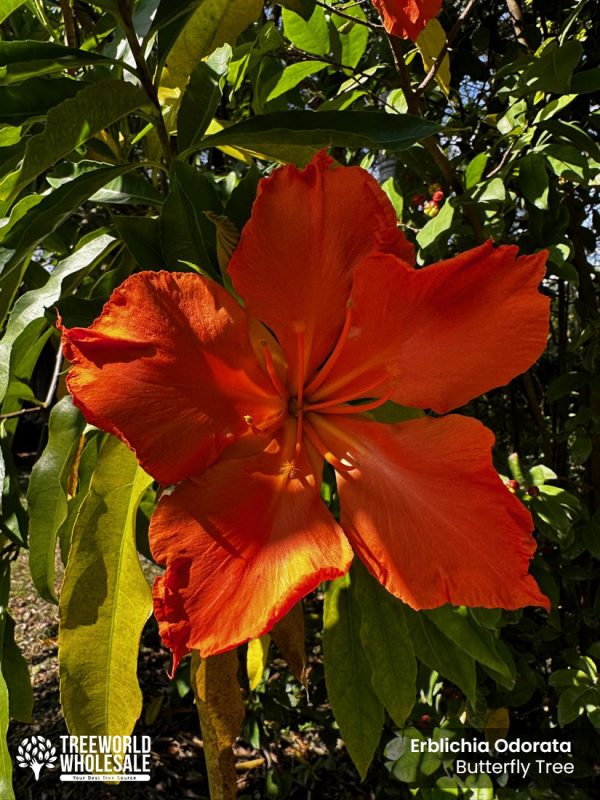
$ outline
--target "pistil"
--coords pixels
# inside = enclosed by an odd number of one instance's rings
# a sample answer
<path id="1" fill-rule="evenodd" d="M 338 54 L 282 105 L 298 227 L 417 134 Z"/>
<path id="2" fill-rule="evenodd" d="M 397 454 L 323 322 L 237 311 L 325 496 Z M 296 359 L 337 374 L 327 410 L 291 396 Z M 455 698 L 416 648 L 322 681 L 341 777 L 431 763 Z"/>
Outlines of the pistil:
<path id="1" fill-rule="evenodd" d="M 304 410 L 303 406 L 304 400 L 305 359 L 304 350 L 304 342 L 303 333 L 297 333 L 298 364 L 298 380 L 297 403 L 297 433 L 295 449 L 295 460 L 300 455 L 302 444 Z"/>

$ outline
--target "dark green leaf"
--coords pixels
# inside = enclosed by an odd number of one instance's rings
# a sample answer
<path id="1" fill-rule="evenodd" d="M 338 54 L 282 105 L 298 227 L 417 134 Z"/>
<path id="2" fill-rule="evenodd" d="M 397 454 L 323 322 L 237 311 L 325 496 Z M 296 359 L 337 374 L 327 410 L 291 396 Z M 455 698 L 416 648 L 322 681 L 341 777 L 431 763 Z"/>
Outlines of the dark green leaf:
<path id="1" fill-rule="evenodd" d="M 548 201 L 549 183 L 545 165 L 545 159 L 541 155 L 534 153 L 530 153 L 519 160 L 519 183 L 524 196 L 527 200 L 541 210 L 548 210 Z"/>
<path id="2" fill-rule="evenodd" d="M 215 114 L 222 96 L 222 85 L 229 68 L 232 53 L 231 46 L 227 44 L 216 50 L 205 60 L 199 61 L 192 73 L 187 87 L 183 95 L 177 119 L 178 139 L 178 145 L 180 152 L 189 150 L 200 141 Z"/>
<path id="3" fill-rule="evenodd" d="M 21 168 L 5 177 L 0 185 L 0 199 L 6 200 L 17 195 L 20 189 L 28 184 L 51 165 L 112 123 L 131 112 L 144 108 L 149 109 L 149 99 L 139 88 L 125 82 L 108 80 L 100 82 L 82 90 L 76 97 L 64 101 L 49 112 L 46 130 L 29 139 Z"/>
<path id="4" fill-rule="evenodd" d="M 114 216 L 112 220 L 112 224 L 137 263 L 142 269 L 157 270 L 164 268 L 165 262 L 162 251 L 160 232 L 160 223 L 159 218 L 119 216 Z"/>
<path id="5" fill-rule="evenodd" d="M 29 119 L 43 116 L 60 103 L 69 98 L 73 97 L 84 88 L 86 84 L 70 78 L 59 78 L 53 79 L 33 78 L 18 86 L 0 86 L 0 122 L 10 123 L 14 125 L 24 122 Z"/>
<path id="6" fill-rule="evenodd" d="M 360 634 L 363 647 L 371 668 L 371 682 L 375 692 L 397 725 L 403 727 L 415 703 L 417 668 L 414 650 L 404 615 L 403 603 L 393 596 L 370 575 L 360 561 L 355 560 L 351 571 L 352 589 L 360 607 Z"/>
<path id="7" fill-rule="evenodd" d="M 476 674 L 474 660 L 457 646 L 432 622 L 422 613 L 412 611 L 407 605 L 405 611 L 408 625 L 417 657 L 431 669 L 435 670 L 443 677 L 456 684 L 465 694 L 471 703 L 475 703 L 476 691 Z"/>
<path id="8" fill-rule="evenodd" d="M 360 774 L 364 778 L 381 736 L 384 718 L 384 709 L 371 684 L 371 669 L 360 639 L 360 609 L 350 589 L 350 574 L 331 582 L 325 594 L 323 646 L 327 690 L 332 709 L 348 751 Z"/>
<path id="9" fill-rule="evenodd" d="M 110 63 L 114 60 L 93 51 L 81 50 L 50 42 L 43 42 L 28 40 L 18 41 L 0 41 L 0 84 L 8 84 L 22 81 L 28 78 L 100 62 Z"/>
<path id="10" fill-rule="evenodd" d="M 173 166 L 170 191 L 164 203 L 161 218 L 162 241 L 165 266 L 176 271 L 188 270 L 188 264 L 192 264 L 216 278 L 219 274 L 216 253 L 216 237 L 214 224 L 205 217 L 205 210 L 222 215 L 223 209 L 215 189 L 209 178 L 197 171 L 194 167 L 182 162 L 176 162 Z"/>
<path id="11" fill-rule="evenodd" d="M 373 112 L 349 111 L 331 111 L 318 113 L 307 111 L 291 111 L 266 114 L 242 121 L 204 139 L 203 147 L 230 145 L 244 147 L 260 152 L 267 145 L 285 146 L 291 153 L 297 152 L 304 159 L 306 146 L 329 148 L 334 146 L 351 148 L 386 149 L 394 151 L 407 149 L 421 139 L 431 135 L 439 129 L 435 123 L 407 115 L 396 115 Z"/>
<path id="12" fill-rule="evenodd" d="M 30 677 L 27 663 L 16 642 L 14 636 L 15 622 L 9 613 L 5 614 L 4 634 L 1 663 L 9 695 L 9 712 L 12 719 L 25 723 L 30 723 L 32 714 L 34 700 Z"/>

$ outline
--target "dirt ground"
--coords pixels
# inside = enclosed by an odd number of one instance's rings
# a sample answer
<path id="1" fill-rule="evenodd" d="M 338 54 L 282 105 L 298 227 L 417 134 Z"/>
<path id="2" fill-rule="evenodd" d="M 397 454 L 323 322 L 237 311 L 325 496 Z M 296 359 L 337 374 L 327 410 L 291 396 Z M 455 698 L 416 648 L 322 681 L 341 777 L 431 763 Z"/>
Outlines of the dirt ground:
<path id="1" fill-rule="evenodd" d="M 67 730 L 60 710 L 57 654 L 58 608 L 43 601 L 32 586 L 25 553 L 21 553 L 13 568 L 11 610 L 16 622 L 15 637 L 30 667 L 35 699 L 32 724 L 12 723 L 9 730 L 9 746 L 13 760 L 13 778 L 17 800 L 114 800 L 200 800 L 209 799 L 204 763 L 203 748 L 196 711 L 189 693 L 182 697 L 177 682 L 167 678 L 170 656 L 162 647 L 151 623 L 145 629 L 140 650 L 138 673 L 145 706 L 134 733 L 152 737 L 152 770 L 150 783 L 124 783 L 118 786 L 60 782 L 57 769 L 44 768 L 37 783 L 31 769 L 18 767 L 14 758 L 19 743 L 27 736 L 40 733 L 58 747 Z M 335 747 L 332 755 L 317 733 L 303 734 L 288 732 L 267 748 L 253 749 L 240 740 L 236 749 L 239 797 L 255 800 L 275 796 L 306 800 L 356 800 L 375 796 L 367 785 L 358 785 L 357 776 L 342 748 Z M 282 774 L 289 786 L 284 791 L 275 787 L 268 772 Z M 146 568 L 150 573 L 154 566 L 147 564 Z"/>

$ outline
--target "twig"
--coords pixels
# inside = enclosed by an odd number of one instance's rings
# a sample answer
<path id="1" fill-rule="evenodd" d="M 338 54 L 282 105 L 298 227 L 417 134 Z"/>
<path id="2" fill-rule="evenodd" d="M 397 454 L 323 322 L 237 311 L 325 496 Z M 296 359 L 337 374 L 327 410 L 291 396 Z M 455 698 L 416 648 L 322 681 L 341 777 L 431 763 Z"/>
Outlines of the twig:
<path id="1" fill-rule="evenodd" d="M 416 89 L 416 94 L 421 95 L 434 79 L 438 72 L 453 43 L 461 30 L 463 24 L 476 4 L 478 0 L 470 0 L 461 12 L 449 32 L 446 40 L 428 73 Z"/>
<path id="2" fill-rule="evenodd" d="M 379 31 L 383 30 L 383 25 L 371 22 L 371 21 L 358 18 L 346 13 L 338 8 L 329 4 L 323 0 L 315 0 L 315 3 L 321 7 L 338 16 L 369 28 L 372 30 Z"/>
<path id="3" fill-rule="evenodd" d="M 531 49 L 525 36 L 524 29 L 524 21 L 521 9 L 518 0 L 506 0 L 507 8 L 512 20 L 517 41 L 529 50 Z"/>
<path id="4" fill-rule="evenodd" d="M 32 413 L 40 413 L 48 409 L 52 402 L 58 384 L 63 358 L 62 351 L 60 345 L 56 355 L 54 368 L 51 380 L 45 399 L 42 403 L 35 407 L 25 408 L 12 412 L 0 414 L 0 420 L 8 419 L 23 416 Z"/>

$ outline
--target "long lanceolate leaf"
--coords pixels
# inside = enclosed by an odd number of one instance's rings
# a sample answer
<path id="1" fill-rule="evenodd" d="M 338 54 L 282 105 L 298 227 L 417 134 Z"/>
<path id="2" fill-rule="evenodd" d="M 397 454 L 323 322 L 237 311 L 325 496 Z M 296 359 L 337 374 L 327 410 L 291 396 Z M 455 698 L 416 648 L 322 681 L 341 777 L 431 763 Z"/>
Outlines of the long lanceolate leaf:
<path id="1" fill-rule="evenodd" d="M 136 675 L 139 641 L 142 628 L 151 611 L 151 593 L 137 557 L 134 530 L 135 513 L 141 497 L 151 480 L 138 466 L 134 455 L 115 438 L 108 438 L 102 446 L 89 491 L 81 507 L 73 532 L 69 557 L 60 599 L 59 665 L 62 708 L 70 733 L 74 735 L 129 735 L 141 711 L 142 699 Z"/>

